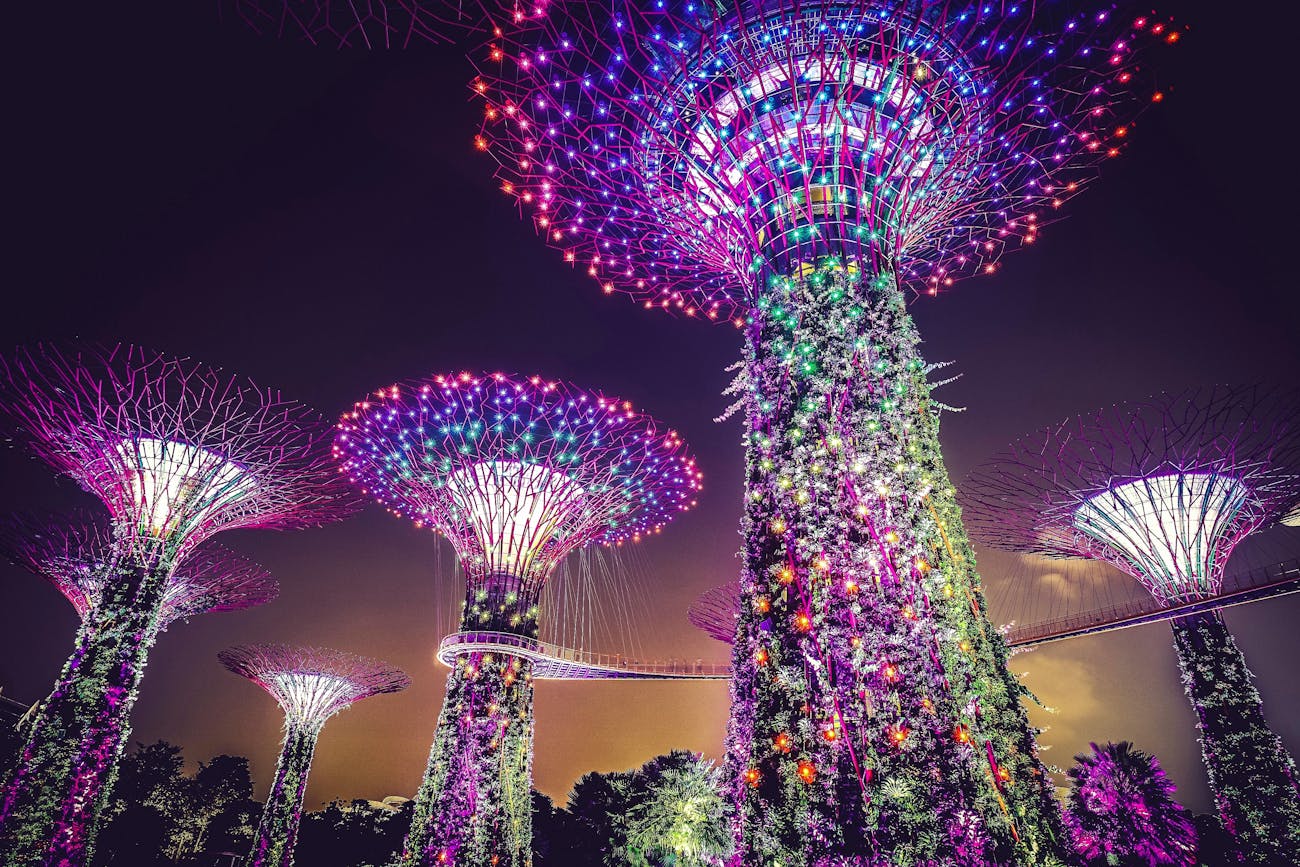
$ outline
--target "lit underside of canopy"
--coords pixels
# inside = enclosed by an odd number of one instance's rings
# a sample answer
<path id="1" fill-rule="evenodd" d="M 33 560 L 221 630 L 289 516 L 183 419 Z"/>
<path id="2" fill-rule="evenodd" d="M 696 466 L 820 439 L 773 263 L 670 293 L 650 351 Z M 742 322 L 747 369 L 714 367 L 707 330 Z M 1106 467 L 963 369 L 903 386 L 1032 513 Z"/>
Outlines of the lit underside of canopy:
<path id="1" fill-rule="evenodd" d="M 198 525 L 219 509 L 239 501 L 253 492 L 256 482 L 243 468 L 208 450 L 173 441 L 143 438 L 124 441 L 115 449 L 127 475 L 125 482 L 140 530 L 159 537 L 183 533 Z"/>
<path id="2" fill-rule="evenodd" d="M 1235 478 L 1207 472 L 1163 474 L 1121 484 L 1088 498 L 1074 513 L 1073 525 L 1091 539 L 1104 544 L 1114 556 L 1105 557 L 1133 576 L 1160 601 L 1171 602 L 1207 597 L 1219 593 L 1225 565 L 1238 536 L 1233 531 L 1237 517 L 1249 498 L 1249 490 Z"/>
<path id="3" fill-rule="evenodd" d="M 519 577 L 527 577 L 550 541 L 560 535 L 584 503 L 584 489 L 562 473 L 539 464 L 508 461 L 491 461 L 472 465 L 448 475 L 445 484 L 462 516 L 473 532 L 487 574 L 503 574 Z"/>
<path id="4" fill-rule="evenodd" d="M 282 672 L 269 675 L 267 679 L 270 690 L 280 703 L 289 720 L 318 726 L 335 713 L 349 705 L 358 696 L 355 682 L 346 677 L 332 674 L 305 672 Z"/>

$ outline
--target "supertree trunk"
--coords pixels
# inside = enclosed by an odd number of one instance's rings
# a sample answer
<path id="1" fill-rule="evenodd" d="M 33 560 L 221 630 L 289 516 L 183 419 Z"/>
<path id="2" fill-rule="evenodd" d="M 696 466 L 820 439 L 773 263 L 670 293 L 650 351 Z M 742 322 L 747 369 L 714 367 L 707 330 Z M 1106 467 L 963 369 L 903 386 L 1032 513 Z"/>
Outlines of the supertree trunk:
<path id="1" fill-rule="evenodd" d="M 249 867 L 290 867 L 293 863 L 294 851 L 302 815 L 302 806 L 315 747 L 320 731 L 320 725 L 293 721 L 286 723 L 285 736 L 275 775 L 259 825 L 254 845 L 246 862 Z"/>
<path id="2" fill-rule="evenodd" d="M 534 722 L 531 664 L 519 658 L 490 653 L 469 653 L 458 657 L 448 677 L 446 693 L 423 783 L 417 795 L 413 818 L 400 863 L 405 867 L 526 867 L 532 863 L 531 785 Z M 468 604 L 462 629 L 535 633 L 535 619 L 527 615 L 527 606 L 511 597 L 503 612 L 499 607 L 486 622 L 479 615 L 484 600 Z"/>
<path id="3" fill-rule="evenodd" d="M 26 743 L 6 782 L 3 804 L 0 808 L 0 847 L 6 867 L 73 867 L 89 863 L 95 832 L 116 776 L 119 759 L 129 737 L 131 713 L 150 650 L 159 632 L 159 613 L 170 568 L 134 568 L 107 586 L 101 604 L 83 621 L 75 647 L 50 695 L 41 703 L 28 730 Z"/>
<path id="4" fill-rule="evenodd" d="M 1019 864 L 1053 865 L 1063 860 L 1069 845 L 1053 781 L 1039 755 L 1035 731 L 1029 721 L 1024 701 L 1031 694 L 1008 667 L 1009 653 L 1003 637 L 991 624 L 973 550 L 967 536 L 939 446 L 937 417 L 924 418 L 919 435 L 929 443 L 920 450 L 925 457 L 920 463 L 935 481 L 935 488 L 925 499 L 926 510 L 935 521 L 936 532 L 930 537 L 931 562 L 946 579 L 937 590 L 934 609 L 936 622 L 949 639 L 944 645 L 944 663 L 956 695 L 977 722 L 977 732 L 989 756 L 988 777 L 998 791 L 999 805 L 1012 820 Z"/>
<path id="5" fill-rule="evenodd" d="M 1300 865 L 1300 795 L 1294 762 L 1263 716 L 1261 697 L 1251 682 L 1253 675 L 1218 611 L 1178 618 L 1173 621 L 1175 643 L 1185 687 L 1197 715 L 1204 761 L 1222 824 L 1236 844 L 1238 858 L 1248 864 L 1271 865 Z"/>
<path id="6" fill-rule="evenodd" d="M 891 275 L 862 275 L 830 261 L 793 279 L 773 281 L 749 328 L 747 348 L 749 497 L 728 751 L 735 788 L 739 864 L 802 866 L 855 857 L 862 863 L 1051 863 L 1050 852 L 1031 855 L 1021 825 L 1035 819 L 1045 840 L 1053 840 L 1060 819 L 1043 797 L 1044 780 L 1000 641 L 988 625 L 937 444 L 937 422 L 914 327 Z"/>

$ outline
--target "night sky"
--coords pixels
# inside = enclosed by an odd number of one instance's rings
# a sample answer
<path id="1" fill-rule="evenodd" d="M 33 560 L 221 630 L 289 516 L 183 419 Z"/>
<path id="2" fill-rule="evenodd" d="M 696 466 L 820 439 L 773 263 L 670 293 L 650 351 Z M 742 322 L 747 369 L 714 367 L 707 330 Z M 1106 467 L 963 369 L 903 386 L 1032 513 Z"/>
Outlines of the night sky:
<path id="1" fill-rule="evenodd" d="M 471 149 L 480 108 L 468 99 L 469 67 L 457 49 L 421 46 L 401 53 L 340 53 L 259 40 L 216 18 L 215 2 L 25 4 L 6 12 L 4 124 L 6 229 L 0 346 L 58 337 L 130 342 L 223 365 L 336 415 L 377 387 L 433 372 L 501 370 L 561 378 L 624 397 L 680 430 L 706 474 L 701 504 L 642 547 L 654 618 L 631 625 L 648 654 L 725 659 L 725 649 L 688 625 L 684 610 L 701 590 L 735 577 L 742 484 L 739 422 L 715 423 L 741 339 L 734 329 L 648 312 L 622 297 L 607 297 L 539 240 L 492 181 L 492 161 Z M 1023 432 L 1107 403 L 1210 382 L 1294 381 L 1300 354 L 1287 124 L 1289 32 L 1235 6 L 1197 1 L 1171 8 L 1192 30 L 1177 49 L 1161 53 L 1174 96 L 1139 122 L 1132 146 L 1033 248 L 1008 256 L 996 277 L 973 279 L 913 306 L 931 360 L 953 360 L 963 376 L 936 396 L 967 411 L 945 417 L 942 435 L 954 480 Z M 279 600 L 258 610 L 204 616 L 175 626 L 158 641 L 136 710 L 134 740 L 177 742 L 192 761 L 226 751 L 251 757 L 259 797 L 265 794 L 278 749 L 280 713 L 271 699 L 215 662 L 218 649 L 250 640 L 315 643 L 380 657 L 412 674 L 411 690 L 366 701 L 332 721 L 323 734 L 306 800 L 312 809 L 333 798 L 412 796 L 424 769 L 446 674 L 434 661 L 437 539 L 373 508 L 346 523 L 302 533 L 229 532 L 219 539 L 267 565 L 283 584 Z M 1056 716 L 1035 713 L 1050 760 L 1063 766 L 1091 740 L 1128 739 L 1160 756 L 1190 807 L 1209 806 L 1191 712 L 1181 690 L 1167 625 L 1160 624 L 1052 645 L 1012 661 Z M 583 771 L 626 769 L 675 746 L 719 755 L 728 699 L 724 684 L 594 683 L 537 686 L 536 786 L 560 799 Z M 70 649 L 76 621 L 70 606 L 42 580 L 0 566 L 0 687 L 25 704 L 45 695 Z M 1294 754 L 1300 753 L 1299 596 L 1235 609 L 1227 616 L 1258 678 L 1268 717 Z M 85 497 L 18 450 L 0 451 L 0 510 L 69 506 Z"/>

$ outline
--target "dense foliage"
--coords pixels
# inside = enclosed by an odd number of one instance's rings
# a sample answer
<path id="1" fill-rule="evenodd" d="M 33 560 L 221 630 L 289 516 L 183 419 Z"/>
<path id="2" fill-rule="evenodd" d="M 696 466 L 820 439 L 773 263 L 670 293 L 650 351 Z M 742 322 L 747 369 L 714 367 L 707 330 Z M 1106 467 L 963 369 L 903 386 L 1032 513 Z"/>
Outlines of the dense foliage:
<path id="1" fill-rule="evenodd" d="M 1077 853 L 1089 864 L 1119 864 L 1140 867 L 1147 865 L 1175 865 L 1187 867 L 1195 863 L 1197 835 L 1189 812 L 1174 799 L 1175 787 L 1154 757 L 1135 749 L 1127 742 L 1092 745 L 1092 753 L 1076 756 L 1076 764 L 1068 773 L 1072 784 L 1065 822 L 1072 835 Z"/>

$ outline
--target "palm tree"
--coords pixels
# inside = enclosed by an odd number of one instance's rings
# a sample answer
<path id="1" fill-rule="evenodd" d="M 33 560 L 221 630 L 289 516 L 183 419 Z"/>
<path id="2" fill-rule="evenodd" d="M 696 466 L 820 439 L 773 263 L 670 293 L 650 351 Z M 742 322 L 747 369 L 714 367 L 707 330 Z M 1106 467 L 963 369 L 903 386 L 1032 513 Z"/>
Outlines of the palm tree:
<path id="1" fill-rule="evenodd" d="M 626 854 L 633 864 L 672 865 L 679 867 L 704 867 L 721 864 L 731 853 L 731 840 L 728 829 L 727 813 L 728 805 L 722 794 L 721 772 L 712 762 L 698 755 L 675 752 L 649 763 L 639 772 L 641 795 L 628 809 Z"/>
<path id="2" fill-rule="evenodd" d="M 1102 745 L 1091 744 L 1091 754 L 1076 755 L 1076 764 L 1068 773 L 1072 785 L 1065 818 L 1077 852 L 1090 864 L 1129 865 L 1174 865 L 1190 867 L 1196 860 L 1196 835 L 1190 813 L 1172 797 L 1176 788 L 1163 771 L 1156 758 L 1133 748 L 1127 741 Z"/>

